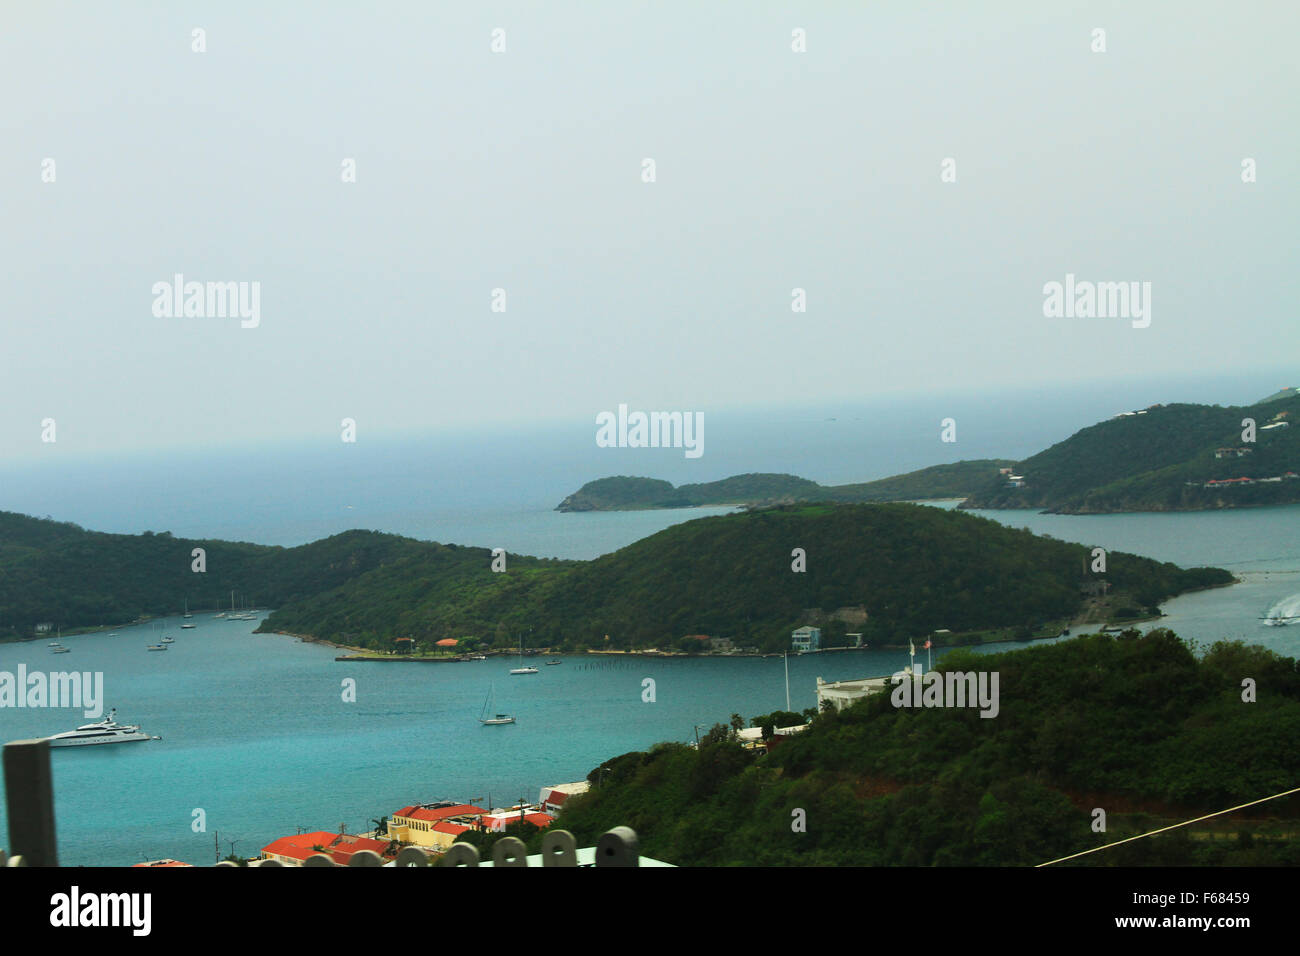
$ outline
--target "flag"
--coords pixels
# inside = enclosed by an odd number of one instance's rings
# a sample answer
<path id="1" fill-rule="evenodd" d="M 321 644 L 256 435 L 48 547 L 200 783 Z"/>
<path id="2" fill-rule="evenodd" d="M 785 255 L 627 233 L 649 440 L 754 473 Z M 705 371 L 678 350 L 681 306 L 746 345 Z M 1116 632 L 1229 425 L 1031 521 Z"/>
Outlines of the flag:
<path id="1" fill-rule="evenodd" d="M 927 639 L 924 646 L 927 650 L 931 648 L 932 644 L 932 642 L 931 641 Z"/>
<path id="2" fill-rule="evenodd" d="M 911 656 L 915 656 L 915 649 L 913 641 L 909 638 L 909 651 Z"/>

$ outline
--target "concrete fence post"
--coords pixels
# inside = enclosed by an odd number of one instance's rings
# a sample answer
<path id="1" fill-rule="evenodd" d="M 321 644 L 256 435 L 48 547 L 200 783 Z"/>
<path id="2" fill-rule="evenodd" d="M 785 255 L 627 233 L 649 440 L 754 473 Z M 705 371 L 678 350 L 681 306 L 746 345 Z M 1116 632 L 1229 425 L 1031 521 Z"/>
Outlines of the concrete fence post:
<path id="1" fill-rule="evenodd" d="M 3 770 L 9 829 L 9 854 L 22 858 L 25 866 L 58 866 L 52 778 L 48 741 L 44 739 L 16 740 L 5 744 L 3 750 Z"/>

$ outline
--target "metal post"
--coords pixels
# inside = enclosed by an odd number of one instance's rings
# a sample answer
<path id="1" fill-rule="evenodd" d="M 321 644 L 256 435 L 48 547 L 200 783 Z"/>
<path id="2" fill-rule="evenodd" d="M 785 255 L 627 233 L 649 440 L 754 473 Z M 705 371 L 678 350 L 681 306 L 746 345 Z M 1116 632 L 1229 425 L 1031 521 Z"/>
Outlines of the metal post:
<path id="1" fill-rule="evenodd" d="M 22 856 L 28 866 L 58 867 L 52 779 L 48 741 L 44 739 L 28 739 L 6 743 L 3 749 L 3 769 L 9 827 L 9 852 L 11 856 Z"/>

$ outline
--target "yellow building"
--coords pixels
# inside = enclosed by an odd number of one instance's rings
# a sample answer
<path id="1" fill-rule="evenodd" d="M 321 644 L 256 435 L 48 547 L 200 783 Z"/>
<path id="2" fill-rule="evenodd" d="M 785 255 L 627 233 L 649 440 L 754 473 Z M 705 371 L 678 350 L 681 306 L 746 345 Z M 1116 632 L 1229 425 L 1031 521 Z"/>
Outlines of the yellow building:
<path id="1" fill-rule="evenodd" d="M 404 844 L 446 850 L 466 831 L 483 828 L 482 818 L 489 811 L 469 805 L 458 804 L 441 806 L 408 806 L 397 812 L 389 820 L 387 826 L 389 838 Z"/>

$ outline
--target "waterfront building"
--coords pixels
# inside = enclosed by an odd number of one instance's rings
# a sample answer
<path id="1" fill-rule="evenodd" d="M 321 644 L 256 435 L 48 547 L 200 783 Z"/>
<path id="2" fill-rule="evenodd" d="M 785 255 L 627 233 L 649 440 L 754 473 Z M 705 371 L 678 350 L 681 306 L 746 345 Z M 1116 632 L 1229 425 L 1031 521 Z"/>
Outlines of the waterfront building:
<path id="1" fill-rule="evenodd" d="M 791 641 L 791 649 L 798 652 L 808 652 L 820 650 L 820 638 L 821 632 L 819 628 L 806 625 L 793 631 Z"/>
<path id="2" fill-rule="evenodd" d="M 470 829 L 483 829 L 488 810 L 467 804 L 410 805 L 398 811 L 388 820 L 387 829 L 389 839 L 406 845 L 442 849 L 451 845 L 460 834 Z"/>
<path id="3" fill-rule="evenodd" d="M 525 805 L 497 811 L 484 817 L 483 822 L 487 830 L 498 832 L 504 832 L 507 826 L 518 823 L 522 821 L 530 823 L 539 828 L 549 827 L 554 821 L 553 817 L 535 807 Z"/>
<path id="4" fill-rule="evenodd" d="M 308 857 L 322 853 L 328 856 L 337 864 L 346 865 L 354 854 L 362 850 L 368 850 L 383 856 L 390 846 L 388 841 L 326 831 L 316 831 L 282 837 L 265 846 L 261 852 L 261 859 L 273 859 L 285 866 L 302 866 Z"/>
<path id="5" fill-rule="evenodd" d="M 570 797 L 579 795 L 588 791 L 590 786 L 587 780 L 573 783 L 554 785 L 540 788 L 539 804 L 543 811 L 555 816 Z"/>
<path id="6" fill-rule="evenodd" d="M 817 680 L 817 697 L 819 713 L 823 708 L 824 701 L 830 703 L 839 711 L 860 699 L 888 690 L 890 677 L 880 677 L 832 682 L 826 682 L 819 676 Z"/>

